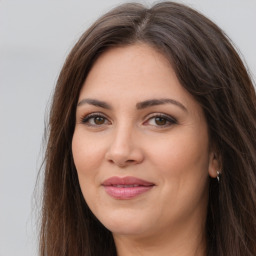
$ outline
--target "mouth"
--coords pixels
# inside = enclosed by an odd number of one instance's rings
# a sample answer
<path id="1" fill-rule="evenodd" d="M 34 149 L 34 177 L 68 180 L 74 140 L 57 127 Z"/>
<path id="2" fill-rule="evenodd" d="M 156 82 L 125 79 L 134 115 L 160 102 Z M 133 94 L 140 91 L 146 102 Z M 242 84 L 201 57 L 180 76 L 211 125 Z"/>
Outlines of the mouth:
<path id="1" fill-rule="evenodd" d="M 140 179 L 134 177 L 130 177 L 126 176 L 128 177 L 112 177 L 104 181 L 102 184 L 107 194 L 116 199 L 123 200 L 131 199 L 140 195 L 152 189 L 155 185 L 154 183 Z"/>

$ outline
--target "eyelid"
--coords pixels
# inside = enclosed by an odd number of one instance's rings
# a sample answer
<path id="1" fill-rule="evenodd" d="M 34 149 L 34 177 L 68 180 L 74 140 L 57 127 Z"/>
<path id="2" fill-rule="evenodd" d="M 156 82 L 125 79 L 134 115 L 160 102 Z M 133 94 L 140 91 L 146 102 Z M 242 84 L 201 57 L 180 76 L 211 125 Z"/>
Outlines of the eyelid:
<path id="1" fill-rule="evenodd" d="M 153 113 L 146 116 L 146 121 L 142 123 L 144 124 L 148 122 L 150 122 L 148 121 L 154 118 L 160 117 L 166 119 L 169 123 L 165 125 L 161 126 L 160 125 L 157 127 L 162 128 L 164 128 L 178 123 L 176 118 L 175 118 L 172 116 L 168 114 L 162 113 Z"/>
<path id="2" fill-rule="evenodd" d="M 101 112 L 93 112 L 91 113 L 82 115 L 82 116 L 80 119 L 80 123 L 89 126 L 94 127 L 99 127 L 105 125 L 109 125 L 111 122 L 109 117 Z M 177 120 L 177 119 L 170 115 L 169 114 L 161 113 L 154 112 L 149 114 L 145 117 L 142 119 L 146 120 L 143 122 L 143 125 L 147 125 L 147 124 L 151 119 L 159 117 L 166 119 L 167 123 L 168 124 L 162 125 L 152 125 L 150 126 L 155 126 L 159 128 L 164 128 L 178 123 Z M 91 118 L 95 118 L 96 117 L 101 117 L 105 119 L 108 123 L 100 124 L 99 125 L 95 124 L 91 124 L 88 122 Z M 150 125 L 149 123 L 148 125 Z"/>
<path id="3" fill-rule="evenodd" d="M 107 116 L 104 114 L 100 112 L 93 112 L 88 114 L 82 115 L 82 117 L 80 119 L 80 123 L 85 124 L 89 126 L 102 126 L 100 125 L 90 125 L 88 121 L 90 119 L 96 117 L 101 117 L 109 121 L 110 123 L 108 116 Z M 103 123 L 102 125 L 104 125 Z"/>

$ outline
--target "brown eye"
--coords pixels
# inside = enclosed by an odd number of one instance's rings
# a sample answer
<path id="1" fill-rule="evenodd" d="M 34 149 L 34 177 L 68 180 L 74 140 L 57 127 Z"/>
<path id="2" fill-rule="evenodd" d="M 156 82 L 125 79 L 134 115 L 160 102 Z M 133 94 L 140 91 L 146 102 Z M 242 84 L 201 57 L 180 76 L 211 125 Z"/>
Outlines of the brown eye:
<path id="1" fill-rule="evenodd" d="M 90 114 L 90 115 L 83 117 L 81 121 L 82 123 L 87 125 L 90 126 L 94 126 L 94 127 L 110 124 L 110 123 L 107 118 L 101 115 L 97 114 Z"/>
<path id="2" fill-rule="evenodd" d="M 158 117 L 155 118 L 155 123 L 160 126 L 166 125 L 167 121 L 166 118 Z"/>
<path id="3" fill-rule="evenodd" d="M 177 120 L 172 117 L 168 115 L 162 114 L 155 114 L 157 115 L 153 116 L 146 121 L 145 124 L 147 125 L 154 126 L 160 128 L 166 128 L 173 125 L 173 124 L 177 124 Z"/>
<path id="4" fill-rule="evenodd" d="M 100 116 L 96 116 L 98 117 L 94 117 L 94 123 L 97 125 L 101 125 L 105 123 L 105 118 L 104 118 Z"/>

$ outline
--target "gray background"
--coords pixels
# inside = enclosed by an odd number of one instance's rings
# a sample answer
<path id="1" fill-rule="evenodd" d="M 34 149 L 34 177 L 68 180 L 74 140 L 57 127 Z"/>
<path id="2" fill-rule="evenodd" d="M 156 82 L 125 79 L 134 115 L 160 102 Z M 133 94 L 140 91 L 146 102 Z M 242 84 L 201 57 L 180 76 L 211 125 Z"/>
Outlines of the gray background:
<path id="1" fill-rule="evenodd" d="M 0 256 L 30 256 L 37 255 L 37 231 L 36 206 L 38 201 L 34 199 L 34 191 L 37 174 L 42 160 L 42 139 L 44 128 L 44 120 L 47 107 L 59 72 L 67 54 L 79 36 L 97 17 L 116 5 L 126 1 L 114 0 L 96 0 L 92 2 L 87 0 L 44 0 L 40 1 L 34 0 L 0 0 L 0 148 Z M 181 2 L 186 3 L 202 12 L 218 24 L 230 37 L 242 53 L 255 80 L 256 74 L 256 0 L 187 0 Z M 154 1 L 138 1 L 145 3 L 151 3 Z"/>

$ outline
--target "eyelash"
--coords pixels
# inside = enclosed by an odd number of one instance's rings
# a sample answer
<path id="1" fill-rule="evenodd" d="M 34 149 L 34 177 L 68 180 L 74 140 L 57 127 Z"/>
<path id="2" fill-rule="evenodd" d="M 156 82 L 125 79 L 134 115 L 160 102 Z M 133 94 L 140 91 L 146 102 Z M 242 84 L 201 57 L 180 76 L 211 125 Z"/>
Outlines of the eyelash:
<path id="1" fill-rule="evenodd" d="M 164 120 L 165 122 L 166 120 L 166 124 L 162 125 L 154 125 L 160 128 L 165 128 L 170 126 L 174 124 L 177 124 L 177 120 L 174 118 L 168 115 L 160 113 L 154 113 L 153 115 L 148 118 L 146 122 L 143 123 L 149 123 L 150 120 L 155 119 L 155 123 L 156 122 L 156 118 L 160 118 Z"/>
<path id="2" fill-rule="evenodd" d="M 85 116 L 81 118 L 81 123 L 91 127 L 100 127 L 106 124 L 105 122 L 107 121 L 110 123 L 112 123 L 108 121 L 108 118 L 104 115 L 100 113 L 92 113 L 90 114 Z M 166 121 L 166 124 L 160 125 L 151 125 L 161 128 L 165 128 L 170 126 L 174 124 L 177 124 L 177 120 L 174 118 L 168 115 L 160 113 L 155 113 L 148 117 L 147 120 L 142 124 L 150 125 L 149 122 L 154 119 L 159 118 L 163 119 L 163 121 Z M 95 118 L 97 118 L 98 117 L 105 119 L 103 124 L 95 124 Z M 94 124 L 92 124 L 90 123 L 90 119 L 94 119 Z"/>
<path id="3" fill-rule="evenodd" d="M 92 113 L 90 114 L 85 116 L 81 118 L 81 123 L 86 124 L 86 125 L 94 127 L 95 126 L 101 126 L 105 124 L 99 125 L 95 124 L 91 124 L 89 123 L 90 119 L 94 119 L 98 117 L 103 118 L 106 122 L 107 118 L 107 117 L 100 113 Z"/>

